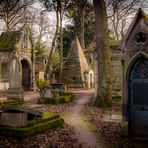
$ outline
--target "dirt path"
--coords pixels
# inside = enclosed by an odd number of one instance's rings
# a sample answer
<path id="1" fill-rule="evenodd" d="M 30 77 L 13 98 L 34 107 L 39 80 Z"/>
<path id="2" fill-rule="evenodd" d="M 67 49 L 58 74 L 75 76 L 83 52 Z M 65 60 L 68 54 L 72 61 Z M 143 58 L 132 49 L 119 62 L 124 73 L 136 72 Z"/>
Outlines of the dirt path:
<path id="1" fill-rule="evenodd" d="M 69 113 L 65 115 L 64 119 L 67 124 L 72 126 L 73 127 L 75 131 L 75 135 L 76 137 L 79 141 L 79 143 L 81 143 L 82 148 L 104 148 L 105 146 L 99 141 L 99 137 L 96 132 L 93 132 L 90 128 L 87 121 L 85 121 L 81 112 L 85 106 L 90 100 L 92 96 L 93 92 L 92 90 L 79 91 L 75 92 L 76 98 L 74 105 L 71 109 Z"/>

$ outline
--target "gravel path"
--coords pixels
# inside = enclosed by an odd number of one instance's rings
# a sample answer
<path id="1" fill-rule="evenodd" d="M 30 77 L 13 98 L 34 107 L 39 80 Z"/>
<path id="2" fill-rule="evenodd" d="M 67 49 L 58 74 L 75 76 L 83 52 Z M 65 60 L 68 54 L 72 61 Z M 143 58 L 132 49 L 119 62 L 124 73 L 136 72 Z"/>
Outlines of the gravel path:
<path id="1" fill-rule="evenodd" d="M 92 90 L 86 91 L 82 90 L 84 91 L 79 91 L 75 92 L 76 98 L 76 99 L 73 106 L 70 110 L 64 117 L 65 122 L 69 125 L 70 125 L 74 128 L 75 136 L 78 140 L 79 143 L 81 143 L 82 148 L 104 148 L 105 146 L 99 140 L 99 138 L 96 132 L 91 131 L 90 127 L 88 126 L 88 122 L 83 119 L 85 118 L 82 118 L 82 111 L 84 110 L 85 106 L 90 100 L 92 98 L 93 92 Z"/>

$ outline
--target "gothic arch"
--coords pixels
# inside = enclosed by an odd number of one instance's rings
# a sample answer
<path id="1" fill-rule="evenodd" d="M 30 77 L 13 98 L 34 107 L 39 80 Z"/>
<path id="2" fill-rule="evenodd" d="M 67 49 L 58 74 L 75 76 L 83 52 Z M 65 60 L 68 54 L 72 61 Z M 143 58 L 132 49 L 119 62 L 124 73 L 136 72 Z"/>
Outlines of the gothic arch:
<path id="1" fill-rule="evenodd" d="M 131 62 L 127 71 L 127 77 L 126 81 L 127 81 L 126 85 L 127 91 L 126 90 L 127 96 L 126 107 L 129 124 L 129 128 L 130 132 L 131 133 L 135 135 L 138 134 L 136 135 L 142 134 L 140 135 L 145 135 L 145 129 L 148 133 L 148 129 L 142 128 L 146 125 L 144 124 L 148 124 L 148 118 L 146 117 L 148 114 L 148 73 L 148 57 L 144 54 L 141 52 L 135 56 Z"/>

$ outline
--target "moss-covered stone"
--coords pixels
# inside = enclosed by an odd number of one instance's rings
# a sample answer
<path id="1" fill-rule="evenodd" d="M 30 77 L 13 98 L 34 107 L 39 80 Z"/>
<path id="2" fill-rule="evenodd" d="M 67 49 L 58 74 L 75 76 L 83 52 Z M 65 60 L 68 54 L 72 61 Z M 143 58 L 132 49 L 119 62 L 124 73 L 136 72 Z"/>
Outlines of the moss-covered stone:
<path id="1" fill-rule="evenodd" d="M 11 31 L 9 32 L 3 32 L 0 37 L 0 51 L 3 52 L 12 52 L 10 51 L 14 50 L 15 47 L 14 46 L 18 40 L 18 39 L 20 36 L 21 35 L 19 31 Z"/>
<path id="2" fill-rule="evenodd" d="M 121 44 L 121 40 L 109 40 L 109 46 L 119 46 Z"/>
<path id="3" fill-rule="evenodd" d="M 68 93 L 66 94 L 67 93 L 63 94 L 65 93 L 60 92 L 64 95 L 59 94 L 61 95 L 56 97 L 50 98 L 40 98 L 38 101 L 39 104 L 55 104 L 68 103 L 72 101 L 73 101 L 74 95 L 70 93 Z"/>
<path id="4" fill-rule="evenodd" d="M 7 136 L 11 136 L 15 137 L 22 138 L 30 137 L 39 133 L 41 133 L 51 129 L 54 129 L 58 127 L 62 127 L 64 122 L 64 120 L 60 117 L 58 116 L 60 115 L 55 115 L 51 113 L 50 113 L 47 112 L 43 114 L 43 118 L 38 120 L 34 123 L 26 127 L 11 127 L 1 126 L 0 129 L 0 135 Z"/>
<path id="5" fill-rule="evenodd" d="M 0 106 L 4 106 L 15 105 L 19 105 L 24 103 L 24 102 L 16 100 L 0 100 Z"/>

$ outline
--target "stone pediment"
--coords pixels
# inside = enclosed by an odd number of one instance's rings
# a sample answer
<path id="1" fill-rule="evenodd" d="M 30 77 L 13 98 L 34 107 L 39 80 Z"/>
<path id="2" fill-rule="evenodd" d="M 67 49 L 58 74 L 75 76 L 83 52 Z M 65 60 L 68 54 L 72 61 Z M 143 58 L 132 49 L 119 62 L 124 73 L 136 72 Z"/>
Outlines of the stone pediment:
<path id="1" fill-rule="evenodd" d="M 31 44 L 29 39 L 29 35 L 27 29 L 26 30 L 14 31 L 2 32 L 2 34 L 0 36 L 0 52 L 11 52 L 15 50 L 20 51 L 24 51 L 29 50 L 29 52 L 31 48 Z"/>
<path id="2" fill-rule="evenodd" d="M 147 34 L 148 26 L 148 18 L 146 14 L 140 9 L 139 9 L 135 16 L 135 17 L 132 22 L 125 35 L 122 46 L 122 51 L 125 52 L 136 52 L 140 51 L 145 50 L 148 44 L 147 40 L 148 40 Z"/>
<path id="3" fill-rule="evenodd" d="M 125 35 L 125 36 L 124 40 L 128 40 L 128 39 L 132 33 L 134 29 L 134 28 L 139 20 L 142 18 L 147 20 L 148 22 L 148 18 L 144 12 L 140 9 L 139 8 L 138 12 L 137 12 L 135 17 L 130 25 L 130 26 L 127 31 Z"/>

